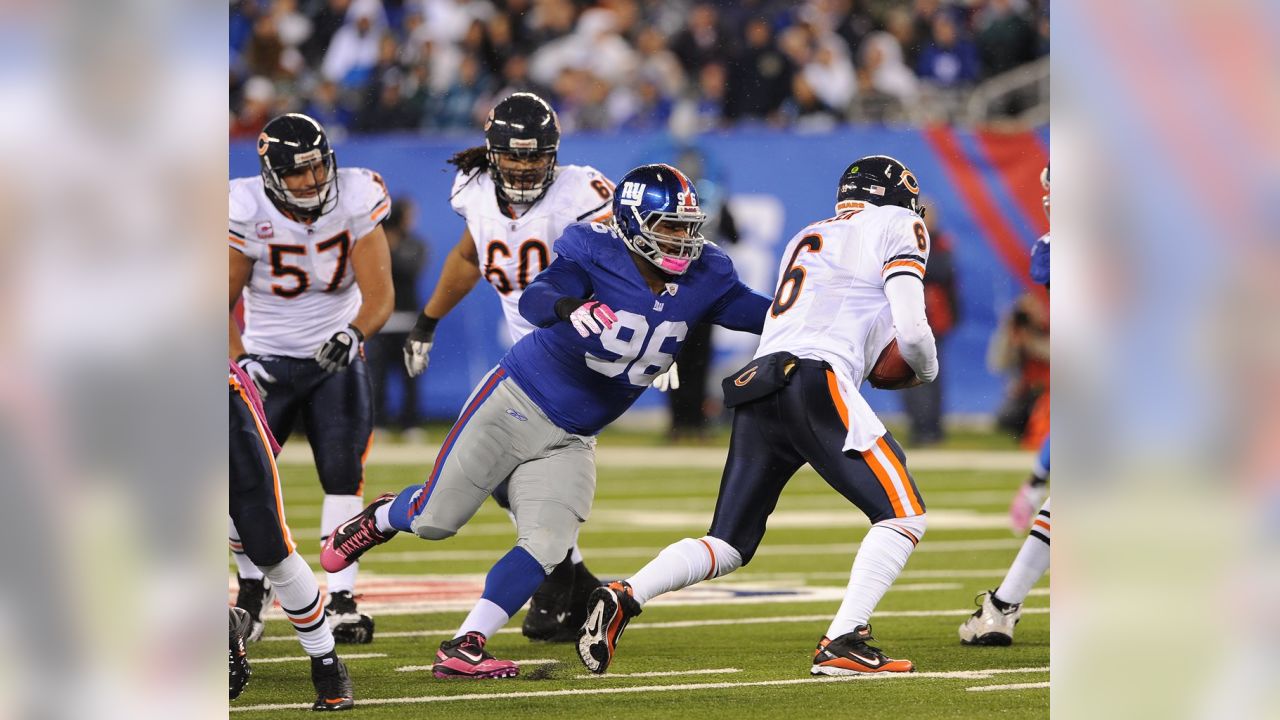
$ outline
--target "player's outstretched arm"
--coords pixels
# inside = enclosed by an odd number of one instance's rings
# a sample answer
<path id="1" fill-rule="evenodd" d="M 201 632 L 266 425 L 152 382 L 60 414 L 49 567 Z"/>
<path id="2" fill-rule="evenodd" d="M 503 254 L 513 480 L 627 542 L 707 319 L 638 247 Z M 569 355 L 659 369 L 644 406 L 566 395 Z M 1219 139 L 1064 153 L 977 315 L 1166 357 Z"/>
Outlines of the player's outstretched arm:
<path id="1" fill-rule="evenodd" d="M 899 350 L 903 358 L 921 380 L 931 382 L 937 377 L 938 365 L 935 338 L 926 318 L 923 286 L 923 282 L 915 275 L 899 274 L 888 279 L 884 285 L 893 318 Z"/>
<path id="2" fill-rule="evenodd" d="M 735 283 L 712 308 L 710 319 L 712 323 L 729 329 L 761 334 L 772 300 L 768 297 L 753 290 L 742 282 L 735 279 Z"/>
<path id="3" fill-rule="evenodd" d="M 577 262 L 561 255 L 536 277 L 522 293 L 519 303 L 519 309 L 522 316 L 536 326 L 545 328 L 570 318 L 573 313 L 586 306 L 593 293 L 593 287 L 589 276 Z M 595 307 L 609 308 L 596 302 Z"/>

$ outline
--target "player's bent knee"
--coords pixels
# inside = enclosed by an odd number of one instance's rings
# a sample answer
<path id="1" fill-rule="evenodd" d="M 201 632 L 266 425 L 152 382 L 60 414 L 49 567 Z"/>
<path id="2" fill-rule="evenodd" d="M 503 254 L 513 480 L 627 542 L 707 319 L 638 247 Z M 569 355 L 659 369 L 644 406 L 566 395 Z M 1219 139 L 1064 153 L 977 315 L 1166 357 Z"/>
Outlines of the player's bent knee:
<path id="1" fill-rule="evenodd" d="M 918 515 L 900 518 L 887 519 L 874 523 L 872 527 L 883 527 L 905 535 L 917 543 L 923 538 L 927 528 L 927 513 Z"/>
<path id="2" fill-rule="evenodd" d="M 710 553 L 714 564 L 711 570 L 711 578 L 724 576 L 743 566 L 745 562 L 742 553 L 732 545 L 721 539 L 708 535 L 696 540 L 689 540 L 689 542 L 701 543 Z"/>
<path id="3" fill-rule="evenodd" d="M 532 556 L 543 568 L 545 573 L 550 574 L 565 558 L 574 544 L 577 528 L 544 528 L 536 528 L 526 537 L 520 538 L 517 542 L 517 546 L 522 548 Z"/>
<path id="4" fill-rule="evenodd" d="M 422 539 L 431 540 L 442 540 L 456 535 L 457 529 L 438 527 L 425 524 L 415 524 L 413 528 L 415 533 Z"/>

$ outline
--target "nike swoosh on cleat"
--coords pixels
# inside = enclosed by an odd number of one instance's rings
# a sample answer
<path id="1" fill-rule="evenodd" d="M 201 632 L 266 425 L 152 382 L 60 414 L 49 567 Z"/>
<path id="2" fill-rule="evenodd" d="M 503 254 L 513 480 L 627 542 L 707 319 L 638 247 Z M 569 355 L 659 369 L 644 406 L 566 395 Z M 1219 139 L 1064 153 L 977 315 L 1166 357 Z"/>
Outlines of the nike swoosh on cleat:
<path id="1" fill-rule="evenodd" d="M 473 654 L 464 650 L 458 649 L 458 653 L 468 659 L 474 663 L 478 663 L 482 661 L 484 655 Z"/>
<path id="2" fill-rule="evenodd" d="M 602 603 L 598 603 L 589 618 L 586 627 L 587 633 L 593 636 L 598 636 L 600 632 L 603 613 L 604 609 Z"/>
<path id="3" fill-rule="evenodd" d="M 860 655 L 856 653 L 850 652 L 850 656 L 856 659 L 869 667 L 877 667 L 881 664 L 878 660 Z"/>

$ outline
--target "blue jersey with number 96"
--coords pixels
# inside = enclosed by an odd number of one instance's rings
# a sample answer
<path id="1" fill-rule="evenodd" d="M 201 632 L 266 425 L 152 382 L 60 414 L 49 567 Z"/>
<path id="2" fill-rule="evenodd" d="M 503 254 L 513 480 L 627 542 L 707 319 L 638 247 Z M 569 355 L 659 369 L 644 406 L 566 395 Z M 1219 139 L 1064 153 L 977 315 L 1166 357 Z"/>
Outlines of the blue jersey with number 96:
<path id="1" fill-rule="evenodd" d="M 553 247 L 557 257 L 523 292 L 519 311 L 538 328 L 517 342 L 499 364 L 558 427 L 577 434 L 593 436 L 628 409 L 657 376 L 669 368 L 691 328 L 702 321 L 760 334 L 771 300 L 740 282 L 729 258 L 717 247 L 709 243 L 684 275 L 671 277 L 660 294 L 651 290 L 615 228 L 600 223 L 579 223 L 568 226 Z M 598 300 L 613 309 L 619 320 L 601 334 L 582 338 L 569 322 L 559 320 L 553 308 L 557 300 L 566 297 Z"/>

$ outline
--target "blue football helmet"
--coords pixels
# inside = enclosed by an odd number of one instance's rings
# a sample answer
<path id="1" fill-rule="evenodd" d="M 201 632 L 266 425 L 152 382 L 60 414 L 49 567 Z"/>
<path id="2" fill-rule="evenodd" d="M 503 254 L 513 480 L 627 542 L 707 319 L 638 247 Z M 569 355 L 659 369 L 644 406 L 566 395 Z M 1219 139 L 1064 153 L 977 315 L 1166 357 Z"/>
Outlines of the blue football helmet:
<path id="1" fill-rule="evenodd" d="M 667 274 L 682 275 L 700 257 L 705 240 L 700 231 L 707 218 L 701 209 L 697 192 L 689 178 L 678 169 L 666 164 L 652 164 L 638 167 L 630 171 L 619 181 L 612 205 L 614 221 L 628 247 Z M 680 235 L 656 231 L 658 223 L 665 223 L 666 228 L 683 226 L 688 234 Z"/>

